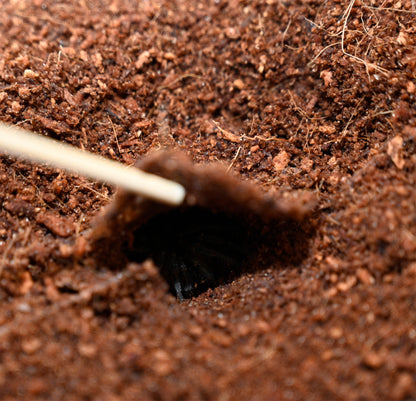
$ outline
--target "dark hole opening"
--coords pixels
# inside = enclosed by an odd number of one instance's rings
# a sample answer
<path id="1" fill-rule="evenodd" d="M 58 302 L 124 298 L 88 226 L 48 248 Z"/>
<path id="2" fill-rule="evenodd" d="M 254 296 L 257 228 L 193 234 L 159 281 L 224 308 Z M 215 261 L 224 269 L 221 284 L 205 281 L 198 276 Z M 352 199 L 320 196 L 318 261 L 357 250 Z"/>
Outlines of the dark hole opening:
<path id="1" fill-rule="evenodd" d="M 300 223 L 291 219 L 274 221 L 267 224 L 260 220 L 246 216 L 217 213 L 205 208 L 191 207 L 192 208 L 177 209 L 157 215 L 133 233 L 133 241 L 126 251 L 126 256 L 131 260 L 140 263 L 149 258 L 157 265 L 163 278 L 168 282 L 171 292 L 180 300 L 197 296 L 209 289 L 230 281 L 245 272 L 252 272 L 273 266 L 296 266 L 307 256 L 309 248 L 309 241 L 314 231 L 313 225 L 304 222 Z"/>
<path id="2" fill-rule="evenodd" d="M 252 252 L 253 245 L 250 240 L 248 224 L 237 219 L 221 213 L 215 213 L 207 209 L 194 207 L 185 209 L 178 209 L 159 215 L 137 230 L 134 234 L 134 242 L 127 253 L 129 258 L 137 262 L 141 262 L 148 258 L 152 259 L 159 269 L 161 274 L 168 283 L 171 291 L 179 299 L 193 297 L 230 279 L 246 267 L 248 258 Z"/>

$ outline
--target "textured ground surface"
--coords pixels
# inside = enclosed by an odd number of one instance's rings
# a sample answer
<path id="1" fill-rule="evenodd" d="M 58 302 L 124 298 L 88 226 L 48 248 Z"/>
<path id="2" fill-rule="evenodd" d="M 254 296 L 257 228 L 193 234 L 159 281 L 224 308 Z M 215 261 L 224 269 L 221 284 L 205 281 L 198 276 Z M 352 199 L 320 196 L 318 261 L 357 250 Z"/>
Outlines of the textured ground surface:
<path id="1" fill-rule="evenodd" d="M 371 0 L 341 1 L 203 1 L 95 1 L 3 0 L 0 10 L 0 119 L 128 164 L 161 147 L 183 150 L 195 162 L 219 161 L 266 189 L 307 190 L 315 193 L 320 202 L 309 222 L 315 229 L 301 262 L 267 266 L 237 277 L 231 282 L 180 304 L 168 291 L 168 287 L 152 263 L 126 265 L 118 271 L 88 255 L 86 235 L 96 214 L 111 201 L 114 189 L 52 169 L 4 157 L 0 158 L 0 398 L 4 400 L 252 400 L 365 400 L 374 399 L 411 400 L 416 398 L 416 42 L 415 14 L 410 0 L 376 2 Z"/>

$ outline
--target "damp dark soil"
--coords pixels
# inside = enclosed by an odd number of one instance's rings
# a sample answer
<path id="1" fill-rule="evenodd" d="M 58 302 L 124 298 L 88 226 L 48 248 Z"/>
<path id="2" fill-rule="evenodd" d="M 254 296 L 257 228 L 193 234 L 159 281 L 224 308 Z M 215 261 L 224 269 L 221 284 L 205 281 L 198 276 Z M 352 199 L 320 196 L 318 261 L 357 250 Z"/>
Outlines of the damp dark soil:
<path id="1" fill-rule="evenodd" d="M 111 258 L 99 258 L 89 236 L 98 217 L 116 201 L 114 188 L 51 168 L 1 156 L 0 161 L 0 396 L 1 400 L 326 400 L 412 400 L 416 398 L 416 13 L 414 0 L 374 2 L 369 0 L 294 1 L 256 0 L 175 1 L 77 0 L 66 2 L 32 0 L 3 0 L 0 9 L 0 120 L 130 165 L 161 148 L 183 152 L 196 164 L 218 163 L 275 196 L 307 191 L 318 200 L 312 212 L 286 235 L 263 236 L 262 229 L 248 231 L 252 241 L 240 237 L 239 220 L 224 225 L 232 210 L 219 217 L 197 212 L 218 260 L 200 263 L 202 252 L 192 253 L 205 239 L 192 223 L 193 217 L 159 213 L 132 234 L 133 242 L 151 241 L 134 258 L 118 246 L 129 236 L 114 226 L 102 254 L 111 253 Z M 180 302 L 173 294 L 177 278 L 169 279 L 171 264 L 179 268 L 188 260 L 207 269 L 200 294 Z M 231 255 L 250 264 L 236 274 L 216 286 L 206 282 L 220 259 L 225 266 Z M 178 259 L 170 240 L 172 225 L 182 225 L 181 238 L 189 244 Z M 277 258 L 245 258 L 245 241 L 276 254 Z M 171 263 L 163 263 L 154 237 Z M 160 267 L 144 259 L 148 252 Z M 238 231 L 236 241 L 229 240 L 232 231 Z"/>

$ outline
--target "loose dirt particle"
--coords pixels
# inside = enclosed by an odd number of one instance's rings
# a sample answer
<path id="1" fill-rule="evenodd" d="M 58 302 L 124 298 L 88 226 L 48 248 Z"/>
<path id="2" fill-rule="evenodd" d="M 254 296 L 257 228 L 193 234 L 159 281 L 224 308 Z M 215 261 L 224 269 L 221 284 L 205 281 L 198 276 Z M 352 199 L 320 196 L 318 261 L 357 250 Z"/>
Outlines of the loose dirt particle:
<path id="1" fill-rule="evenodd" d="M 393 391 L 392 390 L 392 395 L 393 399 L 398 400 L 402 400 L 413 395 L 415 391 L 415 383 L 413 378 L 410 373 L 401 373 L 398 378 Z"/>
<path id="2" fill-rule="evenodd" d="M 403 158 L 403 138 L 400 136 L 395 136 L 388 144 L 387 149 L 387 153 L 391 158 L 397 168 L 402 169 L 404 168 L 405 162 Z"/>
<path id="3" fill-rule="evenodd" d="M 22 342 L 22 350 L 27 354 L 32 354 L 36 352 L 41 348 L 42 344 L 39 338 L 31 338 L 33 339 L 28 338 L 28 339 Z"/>
<path id="4" fill-rule="evenodd" d="M 35 79 L 39 77 L 39 73 L 35 72 L 34 71 L 30 69 L 26 69 L 24 72 L 24 77 L 30 79 Z"/>
<path id="5" fill-rule="evenodd" d="M 331 338 L 335 339 L 339 339 L 343 336 L 343 332 L 342 328 L 338 327 L 334 327 L 330 329 L 329 334 Z"/>
<path id="6" fill-rule="evenodd" d="M 31 203 L 18 198 L 5 202 L 2 206 L 8 211 L 14 215 L 20 216 L 24 216 L 29 217 L 33 215 L 34 211 L 33 205 Z"/>
<path id="7" fill-rule="evenodd" d="M 357 280 L 355 276 L 351 276 L 346 280 L 337 284 L 337 289 L 340 291 L 344 292 L 349 290 L 356 284 Z"/>
<path id="8" fill-rule="evenodd" d="M 91 343 L 80 343 L 78 346 L 78 350 L 81 356 L 83 356 L 87 358 L 94 358 L 96 355 L 98 350 L 96 345 Z"/>
<path id="9" fill-rule="evenodd" d="M 384 361 L 383 357 L 376 353 L 372 351 L 369 351 L 364 354 L 363 359 L 363 363 L 368 367 L 373 369 L 377 369 L 381 367 L 384 363 Z"/>
<path id="10" fill-rule="evenodd" d="M 233 84 L 237 89 L 242 90 L 244 87 L 244 82 L 240 79 L 238 79 L 234 81 Z"/>
<path id="11" fill-rule="evenodd" d="M 289 154 L 285 151 L 283 151 L 273 158 L 273 164 L 274 168 L 277 172 L 281 172 L 282 171 L 286 168 L 289 163 L 291 158 Z"/>
<path id="12" fill-rule="evenodd" d="M 363 284 L 368 285 L 374 284 L 375 281 L 371 274 L 369 273 L 367 269 L 359 268 L 356 273 L 356 274 L 359 279 Z"/>
<path id="13" fill-rule="evenodd" d="M 70 219 L 53 212 L 41 212 L 36 215 L 36 221 L 46 226 L 50 231 L 59 236 L 64 238 L 69 236 L 75 232 L 75 226 L 74 222 Z"/>

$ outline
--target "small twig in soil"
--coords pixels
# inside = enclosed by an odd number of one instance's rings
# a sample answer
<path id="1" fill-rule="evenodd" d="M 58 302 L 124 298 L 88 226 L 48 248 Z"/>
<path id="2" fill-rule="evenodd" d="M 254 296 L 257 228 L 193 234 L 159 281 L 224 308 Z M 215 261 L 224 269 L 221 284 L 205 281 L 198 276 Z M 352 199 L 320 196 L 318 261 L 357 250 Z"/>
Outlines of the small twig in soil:
<path id="1" fill-rule="evenodd" d="M 371 115 L 371 118 L 374 118 L 381 115 L 393 114 L 395 110 L 388 110 L 384 111 L 381 111 Z"/>
<path id="2" fill-rule="evenodd" d="M 248 135 L 244 135 L 240 138 L 250 141 L 256 141 L 256 140 L 268 142 L 271 141 L 275 141 L 279 142 L 280 140 L 280 138 L 275 137 L 271 137 L 267 138 L 259 135 L 255 135 L 254 137 L 246 136 Z"/>
<path id="3" fill-rule="evenodd" d="M 282 48 L 284 47 L 284 43 L 286 35 L 290 27 L 292 20 L 290 19 L 284 31 L 282 36 L 282 40 L 281 42 Z"/>
<path id="4" fill-rule="evenodd" d="M 416 13 L 416 0 L 412 0 L 412 10 L 408 10 L 395 8 L 383 7 L 382 6 L 378 7 L 373 6 L 363 5 L 364 8 L 366 8 L 379 11 L 388 11 L 406 13 Z"/>
<path id="5" fill-rule="evenodd" d="M 217 121 L 213 120 L 212 121 L 213 123 L 221 133 L 223 136 L 223 138 L 232 142 L 237 143 L 241 142 L 241 137 L 238 136 L 229 131 L 222 128 L 221 127 Z"/>
<path id="6" fill-rule="evenodd" d="M 240 152 L 242 148 L 243 147 L 239 146 L 234 157 L 231 162 L 227 169 L 227 172 L 229 172 L 233 166 L 235 162 L 239 156 Z"/>
<path id="7" fill-rule="evenodd" d="M 344 55 L 345 55 L 360 63 L 365 65 L 368 76 L 370 70 L 373 69 L 385 75 L 388 75 L 388 70 L 378 66 L 376 64 L 366 61 L 359 57 L 347 52 L 345 49 L 345 33 L 347 29 L 348 20 L 356 0 L 351 0 L 343 16 L 344 20 L 343 27 L 341 33 L 341 49 Z"/>
<path id="8" fill-rule="evenodd" d="M 338 45 L 342 43 L 340 42 L 336 42 L 334 43 L 329 45 L 325 47 L 320 51 L 319 52 L 319 53 L 307 64 L 309 68 L 324 52 L 331 47 L 337 46 Z"/>
<path id="9" fill-rule="evenodd" d="M 82 184 L 78 186 L 80 187 L 78 188 L 84 188 L 96 194 L 97 196 L 98 197 L 106 201 L 107 201 L 111 198 L 109 196 L 100 192 L 99 191 L 94 189 L 90 183 L 90 185 L 86 184 Z"/>
<path id="10" fill-rule="evenodd" d="M 112 127 L 112 128 L 114 135 L 114 136 L 118 151 L 120 155 L 122 154 L 120 146 L 117 135 L 115 127 L 113 122 L 110 117 L 109 115 L 108 118 Z"/>
<path id="11" fill-rule="evenodd" d="M 367 61 L 362 58 L 348 52 L 345 48 L 345 35 L 347 31 L 347 27 L 349 18 L 353 7 L 355 3 L 355 0 L 351 0 L 342 18 L 344 19 L 343 26 L 341 32 L 330 36 L 336 36 L 341 35 L 341 41 L 338 41 L 323 48 L 308 64 L 309 68 L 328 48 L 341 44 L 341 49 L 343 54 L 364 65 L 366 69 L 368 75 L 370 80 L 370 74 L 368 73 L 372 70 L 378 71 L 384 75 L 388 75 L 389 71 L 381 67 L 374 63 Z M 381 8 L 366 6 L 362 6 L 366 8 L 382 10 L 389 10 L 386 8 Z M 404 11 L 412 13 L 414 11 L 391 9 L 393 11 Z M 323 28 L 315 24 L 319 29 L 323 29 Z M 364 30 L 368 35 L 368 33 L 364 26 Z"/>

